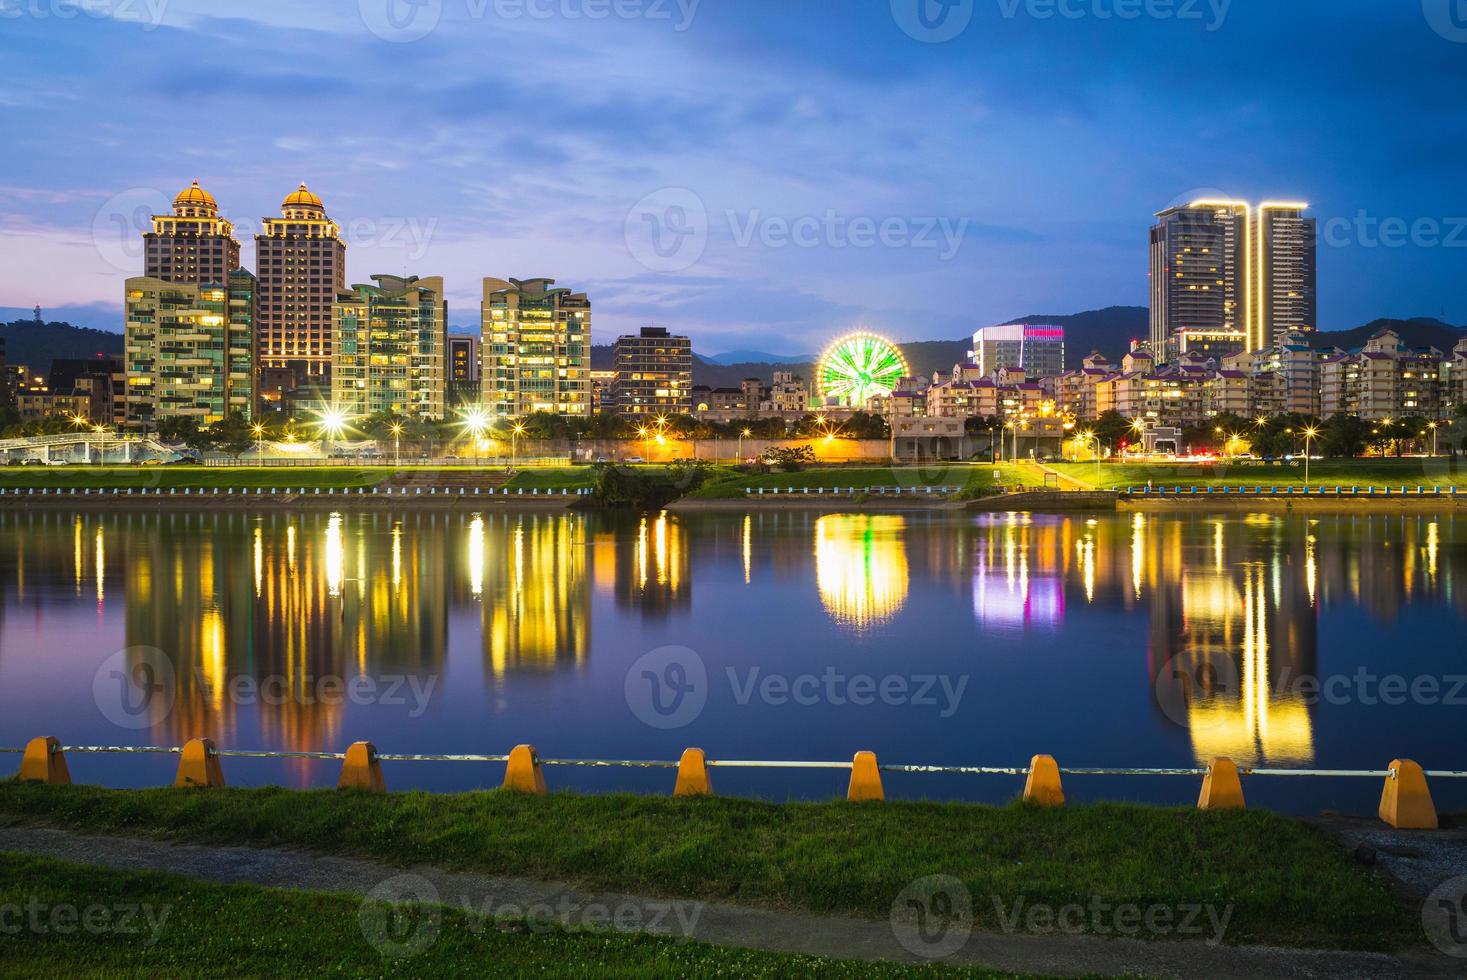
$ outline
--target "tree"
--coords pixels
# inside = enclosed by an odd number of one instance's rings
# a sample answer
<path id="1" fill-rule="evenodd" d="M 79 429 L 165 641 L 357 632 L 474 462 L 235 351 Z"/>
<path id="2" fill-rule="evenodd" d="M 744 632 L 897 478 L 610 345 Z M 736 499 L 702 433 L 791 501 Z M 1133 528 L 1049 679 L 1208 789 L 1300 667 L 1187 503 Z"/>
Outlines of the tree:
<path id="1" fill-rule="evenodd" d="M 249 422 L 241 412 L 235 412 L 211 426 L 207 436 L 208 441 L 232 457 L 236 459 L 254 445 L 256 438 Z"/>
<path id="2" fill-rule="evenodd" d="M 1365 451 L 1370 427 L 1356 416 L 1340 414 L 1335 416 L 1325 423 L 1320 444 L 1321 453 L 1332 458 L 1351 458 L 1359 456 Z"/>

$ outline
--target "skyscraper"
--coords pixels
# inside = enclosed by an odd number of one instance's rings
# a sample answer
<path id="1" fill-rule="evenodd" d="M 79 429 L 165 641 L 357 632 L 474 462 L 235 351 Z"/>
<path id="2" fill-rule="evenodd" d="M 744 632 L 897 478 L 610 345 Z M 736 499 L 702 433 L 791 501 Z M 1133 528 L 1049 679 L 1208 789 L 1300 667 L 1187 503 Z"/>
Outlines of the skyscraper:
<path id="1" fill-rule="evenodd" d="M 980 377 L 989 377 L 1000 368 L 1024 370 L 1031 378 L 1056 377 L 1064 372 L 1064 349 L 1065 333 L 1062 325 L 1014 324 L 980 328 L 974 333 L 972 350 L 969 355 L 976 366 Z"/>
<path id="2" fill-rule="evenodd" d="M 447 315 L 442 278 L 374 274 L 375 285 L 358 284 L 339 292 L 335 303 L 331 403 L 333 409 L 353 418 L 386 412 L 440 419 L 445 415 L 446 383 Z"/>
<path id="3" fill-rule="evenodd" d="M 256 324 L 260 368 L 289 368 L 295 373 L 297 387 L 316 387 L 329 392 L 332 357 L 333 308 L 337 292 L 345 288 L 345 243 L 341 240 L 339 226 L 327 216 L 321 200 L 303 184 L 283 200 L 281 218 L 263 218 L 263 232 L 256 236 L 257 270 L 259 280 Z"/>
<path id="4" fill-rule="evenodd" d="M 1151 348 L 1159 361 L 1173 361 L 1186 352 L 1219 358 L 1243 351 L 1267 349 L 1284 333 L 1315 330 L 1315 220 L 1302 216 L 1306 204 L 1267 202 L 1256 207 L 1237 200 L 1203 200 L 1161 211 L 1150 234 L 1150 268 Z"/>
<path id="5" fill-rule="evenodd" d="M 151 277 L 131 277 L 126 282 L 124 361 L 127 375 L 127 417 L 129 425 L 150 429 L 161 418 L 183 416 L 207 425 L 236 412 L 251 417 L 254 399 L 252 311 L 256 277 L 244 269 L 236 269 L 221 283 L 171 283 Z"/>
<path id="6" fill-rule="evenodd" d="M 585 294 L 554 286 L 555 280 L 543 278 L 527 280 L 484 278 L 482 305 L 481 383 L 484 407 L 495 416 L 514 417 L 536 412 L 584 416 L 590 415 L 590 360 L 591 304 Z"/>
<path id="7" fill-rule="evenodd" d="M 645 327 L 638 334 L 618 337 L 614 349 L 615 378 L 612 393 L 615 413 L 626 418 L 691 414 L 692 356 L 690 337 L 672 335 L 665 327 Z"/>
<path id="8" fill-rule="evenodd" d="M 232 223 L 219 216 L 215 198 L 195 181 L 176 196 L 173 203 L 173 214 L 152 216 L 152 231 L 144 234 L 144 276 L 166 282 L 200 284 L 226 282 L 230 273 L 240 267 L 240 244 L 235 238 Z"/>

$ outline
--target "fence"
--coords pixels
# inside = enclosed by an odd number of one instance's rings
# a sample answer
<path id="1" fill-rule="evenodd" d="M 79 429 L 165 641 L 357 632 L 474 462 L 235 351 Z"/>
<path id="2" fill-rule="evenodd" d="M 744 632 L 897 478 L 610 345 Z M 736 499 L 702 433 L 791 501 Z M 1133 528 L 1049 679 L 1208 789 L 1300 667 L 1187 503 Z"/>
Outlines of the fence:
<path id="1" fill-rule="evenodd" d="M 1201 777 L 1203 781 L 1198 803 L 1200 809 L 1244 809 L 1241 777 L 1372 778 L 1384 780 L 1379 816 L 1398 828 L 1437 829 L 1439 822 L 1426 780 L 1467 778 L 1467 770 L 1426 770 L 1411 760 L 1396 759 L 1386 768 L 1369 770 L 1252 768 L 1218 757 L 1207 768 L 1060 767 L 1050 755 L 1035 755 L 1028 766 L 976 766 L 880 764 L 872 751 L 857 752 L 851 761 L 819 761 L 708 759 L 702 749 L 687 748 L 677 760 L 571 759 L 541 758 L 532 745 L 518 745 L 509 754 L 381 754 L 371 742 L 356 742 L 344 752 L 217 749 L 210 739 L 195 738 L 183 746 L 63 746 L 54 737 L 39 737 L 22 748 L 0 746 L 0 753 L 23 754 L 19 780 L 57 784 L 71 783 L 64 754 L 180 754 L 175 787 L 225 786 L 221 758 L 336 760 L 344 763 L 338 787 L 386 791 L 381 763 L 423 763 L 432 762 L 505 764 L 503 788 L 540 795 L 546 793 L 544 767 L 677 769 L 676 796 L 712 795 L 710 769 L 769 769 L 850 770 L 849 801 L 884 800 L 881 773 L 1027 777 L 1022 799 L 1041 805 L 1064 805 L 1061 776 L 1118 776 Z"/>
<path id="2" fill-rule="evenodd" d="M 792 487 L 780 488 L 744 488 L 745 494 L 757 496 L 804 495 L 853 495 L 857 494 L 896 495 L 908 494 L 947 495 L 958 493 L 962 488 L 950 486 L 903 487 L 874 486 L 861 488 Z"/>
<path id="3" fill-rule="evenodd" d="M 1289 486 L 1219 487 L 1215 486 L 1127 487 L 1121 491 L 1124 496 L 1204 496 L 1208 495 L 1266 497 L 1285 496 L 1346 497 L 1372 496 L 1395 497 L 1411 496 L 1428 497 L 1459 496 L 1459 487 L 1434 486 L 1366 487 L 1355 486 L 1313 487 Z"/>
<path id="4" fill-rule="evenodd" d="M 154 497 L 197 496 L 211 498 L 236 496 L 249 497 L 392 497 L 415 496 L 458 497 L 523 497 L 527 496 L 568 497 L 588 496 L 595 492 L 591 487 L 551 488 L 461 487 L 374 487 L 352 488 L 188 488 L 0 488 L 0 498 L 45 496 Z"/>

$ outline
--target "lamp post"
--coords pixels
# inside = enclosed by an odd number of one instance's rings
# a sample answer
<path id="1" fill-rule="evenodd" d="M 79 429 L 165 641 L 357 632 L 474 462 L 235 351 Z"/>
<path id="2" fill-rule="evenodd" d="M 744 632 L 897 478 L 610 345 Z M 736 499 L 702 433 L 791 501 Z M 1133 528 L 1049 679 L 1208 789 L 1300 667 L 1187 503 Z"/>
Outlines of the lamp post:
<path id="1" fill-rule="evenodd" d="M 392 423 L 389 428 L 393 435 L 394 439 L 394 465 L 401 465 L 400 441 L 403 428 L 402 423 Z"/>
<path id="2" fill-rule="evenodd" d="M 1311 446 L 1313 439 L 1317 437 L 1319 432 L 1318 428 L 1314 426 L 1309 426 L 1303 429 L 1303 433 L 1305 440 L 1305 463 L 1304 484 L 1307 490 L 1310 483 L 1310 470 Z"/>
<path id="3" fill-rule="evenodd" d="M 751 431 L 747 428 L 740 429 L 738 440 L 738 456 L 737 463 L 742 464 L 744 460 L 742 449 L 742 442 L 744 438 L 751 436 Z"/>
<path id="4" fill-rule="evenodd" d="M 262 437 L 266 427 L 261 423 L 256 422 L 250 427 L 255 437 L 257 462 L 262 456 Z"/>
<path id="5" fill-rule="evenodd" d="M 1428 423 L 1428 428 L 1432 436 L 1432 457 L 1438 456 L 1438 435 L 1439 423 L 1435 421 Z"/>
<path id="6" fill-rule="evenodd" d="M 525 429 L 524 424 L 516 422 L 512 428 L 512 468 L 517 466 L 517 439 L 524 433 Z"/>

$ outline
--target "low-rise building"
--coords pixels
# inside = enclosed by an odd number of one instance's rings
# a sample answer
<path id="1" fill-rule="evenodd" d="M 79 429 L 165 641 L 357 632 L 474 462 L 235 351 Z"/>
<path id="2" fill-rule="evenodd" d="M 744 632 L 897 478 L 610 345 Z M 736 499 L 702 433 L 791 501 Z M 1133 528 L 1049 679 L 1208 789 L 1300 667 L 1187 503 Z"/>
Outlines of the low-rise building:
<path id="1" fill-rule="evenodd" d="M 1444 417 L 1444 409 L 1450 402 L 1450 390 L 1444 400 L 1442 381 L 1447 357 L 1436 348 L 1406 348 L 1395 331 L 1385 330 L 1376 334 L 1359 351 L 1345 352 L 1339 351 L 1326 355 L 1320 363 L 1320 413 L 1327 417 L 1339 414 L 1352 415 L 1372 421 L 1409 416 L 1422 416 L 1435 419 Z"/>

